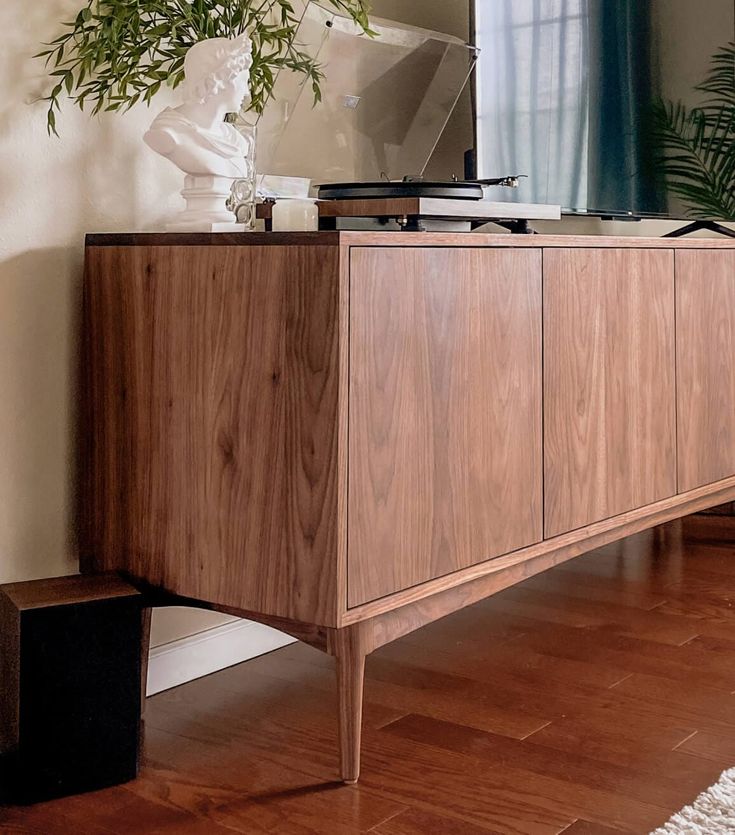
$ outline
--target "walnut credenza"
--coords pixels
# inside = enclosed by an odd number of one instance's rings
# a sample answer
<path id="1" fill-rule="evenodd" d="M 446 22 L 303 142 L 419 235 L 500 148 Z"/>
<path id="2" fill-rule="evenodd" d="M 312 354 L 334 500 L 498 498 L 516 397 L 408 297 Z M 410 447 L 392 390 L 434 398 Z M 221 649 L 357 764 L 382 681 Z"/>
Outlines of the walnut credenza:
<path id="1" fill-rule="evenodd" d="M 391 640 L 596 546 L 735 498 L 735 246 L 734 242 L 490 235 L 325 232 L 298 234 L 89 236 L 86 251 L 81 451 L 81 548 L 83 572 L 114 570 L 170 598 L 262 621 L 337 656 L 343 780 L 358 778 L 363 674 L 366 655 Z"/>

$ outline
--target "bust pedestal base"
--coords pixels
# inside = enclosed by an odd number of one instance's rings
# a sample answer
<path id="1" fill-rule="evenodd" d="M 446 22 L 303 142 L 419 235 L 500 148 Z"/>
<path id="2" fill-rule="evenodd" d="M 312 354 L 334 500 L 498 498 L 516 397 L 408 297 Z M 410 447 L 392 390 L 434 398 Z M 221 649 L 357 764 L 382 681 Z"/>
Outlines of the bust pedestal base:
<path id="1" fill-rule="evenodd" d="M 246 231 L 245 225 L 237 223 L 233 214 L 226 207 L 226 202 L 230 196 L 233 180 L 227 177 L 186 175 L 184 189 L 180 192 L 186 203 L 186 208 L 177 218 L 166 226 L 167 232 L 231 232 Z"/>

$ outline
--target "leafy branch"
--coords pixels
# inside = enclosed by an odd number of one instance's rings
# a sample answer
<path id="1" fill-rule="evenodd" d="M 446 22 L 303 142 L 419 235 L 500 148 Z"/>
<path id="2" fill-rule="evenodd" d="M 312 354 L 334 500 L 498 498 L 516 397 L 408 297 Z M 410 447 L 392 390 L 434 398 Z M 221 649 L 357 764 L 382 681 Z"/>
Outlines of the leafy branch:
<path id="1" fill-rule="evenodd" d="M 249 109 L 260 114 L 272 92 L 279 70 L 286 68 L 304 76 L 304 82 L 310 84 L 316 101 L 320 101 L 323 72 L 319 64 L 295 40 L 299 18 L 290 0 L 88 0 L 72 20 L 63 24 L 66 31 L 48 44 L 36 57 L 45 59 L 53 85 L 43 100 L 48 102 L 47 131 L 57 135 L 56 114 L 65 95 L 83 110 L 91 106 L 93 115 L 103 111 L 126 111 L 142 100 L 147 105 L 163 86 L 175 89 L 184 79 L 184 58 L 189 48 L 197 42 L 214 37 L 234 38 L 247 31 L 251 39 L 253 63 L 250 71 L 251 99 Z M 374 35 L 369 26 L 369 0 L 322 0 L 349 17 L 367 34 Z"/>
<path id="2" fill-rule="evenodd" d="M 699 108 L 689 108 L 680 102 L 660 101 L 656 104 L 654 113 L 657 137 L 663 151 L 661 161 L 671 192 L 683 199 L 688 211 L 694 218 L 735 220 L 735 43 L 730 43 L 713 56 L 710 70 L 704 82 L 696 87 L 696 91 L 705 95 L 705 102 Z"/>

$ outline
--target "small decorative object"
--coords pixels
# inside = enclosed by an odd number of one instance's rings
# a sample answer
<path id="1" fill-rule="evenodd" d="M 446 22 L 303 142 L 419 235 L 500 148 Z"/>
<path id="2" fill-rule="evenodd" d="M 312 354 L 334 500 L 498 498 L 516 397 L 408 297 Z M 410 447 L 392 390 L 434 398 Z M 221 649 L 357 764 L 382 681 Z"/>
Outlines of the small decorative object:
<path id="1" fill-rule="evenodd" d="M 124 112 L 139 102 L 149 103 L 164 85 L 174 89 L 187 79 L 185 104 L 162 112 L 145 137 L 149 145 L 176 164 L 187 175 L 183 193 L 188 208 L 175 224 L 177 228 L 233 222 L 232 214 L 225 207 L 233 180 L 251 180 L 253 142 L 223 121 L 228 110 L 238 111 L 245 97 L 247 109 L 261 115 L 281 68 L 301 74 L 311 86 L 315 102 L 320 101 L 323 73 L 319 62 L 294 40 L 301 17 L 289 0 L 87 0 L 62 34 L 37 56 L 44 58 L 54 83 L 44 100 L 48 103 L 47 124 L 49 133 L 57 134 L 56 116 L 65 95 L 83 110 L 91 105 L 93 115 L 106 110 Z M 369 0 L 322 0 L 349 17 L 368 35 L 373 35 L 368 25 Z"/>
<path id="2" fill-rule="evenodd" d="M 249 152 L 244 159 L 246 170 L 244 176 L 236 178 L 233 182 L 230 197 L 227 203 L 227 207 L 235 216 L 237 223 L 243 225 L 247 231 L 254 231 L 256 222 L 257 186 L 256 160 L 255 155 L 257 144 L 257 126 L 247 122 L 239 115 L 232 122 L 238 131 L 249 144 Z"/>
<path id="3" fill-rule="evenodd" d="M 177 219 L 166 227 L 170 231 L 227 231 L 239 228 L 234 215 L 226 206 L 234 180 L 247 177 L 251 167 L 247 159 L 254 151 L 252 144 L 232 125 L 225 121 L 226 114 L 238 111 L 243 104 L 249 104 L 249 71 L 252 63 L 250 38 L 244 34 L 234 39 L 215 38 L 201 41 L 190 48 L 185 57 L 185 103 L 176 108 L 167 108 L 157 116 L 143 140 L 155 151 L 170 160 L 185 174 L 183 197 L 187 206 Z"/>
<path id="4" fill-rule="evenodd" d="M 660 101 L 655 110 L 656 131 L 663 151 L 662 166 L 666 175 L 668 188 L 685 202 L 689 214 L 693 217 L 703 219 L 735 220 L 735 43 L 729 43 L 713 56 L 710 71 L 704 82 L 694 89 L 708 98 L 699 108 L 689 108 L 680 102 Z"/>

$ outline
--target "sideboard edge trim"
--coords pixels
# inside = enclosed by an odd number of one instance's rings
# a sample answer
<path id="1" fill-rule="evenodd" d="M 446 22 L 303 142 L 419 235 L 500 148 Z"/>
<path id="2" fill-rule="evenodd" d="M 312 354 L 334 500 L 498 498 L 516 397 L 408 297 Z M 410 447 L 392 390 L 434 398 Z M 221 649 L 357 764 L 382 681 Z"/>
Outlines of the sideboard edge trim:
<path id="1" fill-rule="evenodd" d="M 728 478 L 586 526 L 499 557 L 493 558 L 453 573 L 344 611 L 340 619 L 340 626 L 347 626 L 421 600 L 459 586 L 504 572 L 526 562 L 543 557 L 549 557 L 547 569 L 557 565 L 596 548 L 653 527 L 735 499 L 735 476 Z"/>

